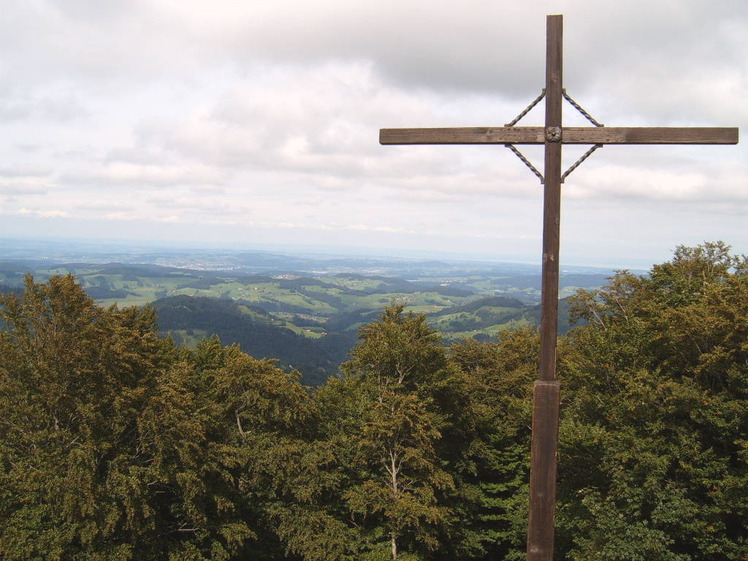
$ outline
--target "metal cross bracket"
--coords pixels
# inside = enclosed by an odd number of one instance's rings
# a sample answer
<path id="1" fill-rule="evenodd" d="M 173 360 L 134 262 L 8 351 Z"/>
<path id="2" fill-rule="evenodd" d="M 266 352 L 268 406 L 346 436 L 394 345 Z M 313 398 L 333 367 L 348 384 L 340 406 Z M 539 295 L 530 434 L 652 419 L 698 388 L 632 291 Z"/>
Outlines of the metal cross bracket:
<path id="1" fill-rule="evenodd" d="M 592 124 L 596 127 L 605 127 L 600 123 L 589 114 L 584 108 L 568 95 L 566 89 L 562 89 L 562 95 L 564 99 Z M 561 175 L 561 183 L 564 183 L 566 178 L 599 148 L 603 148 L 603 144 L 596 144 L 588 150 Z M 545 183 L 544 177 L 525 155 L 520 152 L 513 144 L 504 144 L 508 148 L 539 178 L 541 185 Z M 504 126 L 508 127 L 513 127 L 537 105 L 545 96 L 546 91 L 544 88 L 540 95 L 534 100 L 512 121 Z M 545 135 L 545 139 L 549 142 L 562 142 L 562 131 L 561 127 L 547 127 Z"/>

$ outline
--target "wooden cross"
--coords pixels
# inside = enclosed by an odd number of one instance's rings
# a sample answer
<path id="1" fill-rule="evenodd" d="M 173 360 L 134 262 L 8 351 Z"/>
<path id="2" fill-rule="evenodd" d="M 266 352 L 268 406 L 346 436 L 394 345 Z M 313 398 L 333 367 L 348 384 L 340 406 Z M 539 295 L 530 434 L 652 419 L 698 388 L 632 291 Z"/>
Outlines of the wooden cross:
<path id="1" fill-rule="evenodd" d="M 566 175 L 561 173 L 562 144 L 602 145 L 607 144 L 737 144 L 738 128 L 675 128 L 603 127 L 592 119 L 566 95 L 562 85 L 562 44 L 563 22 L 561 15 L 548 15 L 547 20 L 545 127 L 513 127 L 523 114 L 510 125 L 499 127 L 380 129 L 380 144 L 503 144 L 512 148 L 516 144 L 545 144 L 545 165 L 543 176 L 523 159 L 544 182 L 544 208 L 543 229 L 541 345 L 540 372 L 534 388 L 530 489 L 530 508 L 527 547 L 527 561 L 552 561 L 553 554 L 560 387 L 556 377 L 556 356 L 558 300 L 560 203 L 561 185 Z M 591 121 L 596 127 L 562 127 L 562 102 L 565 97 Z"/>

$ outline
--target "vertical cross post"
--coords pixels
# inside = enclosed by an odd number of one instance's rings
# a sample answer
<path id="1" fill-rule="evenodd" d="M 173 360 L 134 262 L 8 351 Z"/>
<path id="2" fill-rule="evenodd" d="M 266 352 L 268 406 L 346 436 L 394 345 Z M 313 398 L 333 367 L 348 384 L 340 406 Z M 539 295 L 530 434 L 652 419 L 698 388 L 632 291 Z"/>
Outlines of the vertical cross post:
<path id="1" fill-rule="evenodd" d="M 541 340 L 540 373 L 533 389 L 533 414 L 530 483 L 530 501 L 527 543 L 527 561 L 551 561 L 553 555 L 557 457 L 557 440 L 559 412 L 560 387 L 556 377 L 556 357 L 558 302 L 560 229 L 563 83 L 562 47 L 563 31 L 561 15 L 547 17 L 544 196 L 541 307 L 542 311 L 540 333 Z"/>
<path id="2" fill-rule="evenodd" d="M 546 106 L 545 127 L 514 127 L 525 111 L 510 126 L 494 127 L 380 129 L 380 143 L 387 145 L 402 144 L 500 144 L 512 147 L 516 144 L 545 145 L 544 199 L 541 316 L 541 350 L 539 379 L 534 383 L 530 487 L 530 505 L 527 541 L 527 561 L 549 561 L 553 560 L 560 387 L 556 377 L 556 352 L 558 313 L 560 212 L 562 173 L 562 144 L 737 144 L 739 133 L 737 128 L 718 128 L 604 127 L 593 121 L 594 127 L 562 127 L 563 84 L 562 51 L 563 16 L 550 14 L 547 18 L 546 80 L 545 102 Z M 521 157 L 539 177 L 539 172 L 522 155 Z M 567 171 L 566 176 L 584 159 L 586 155 Z"/>

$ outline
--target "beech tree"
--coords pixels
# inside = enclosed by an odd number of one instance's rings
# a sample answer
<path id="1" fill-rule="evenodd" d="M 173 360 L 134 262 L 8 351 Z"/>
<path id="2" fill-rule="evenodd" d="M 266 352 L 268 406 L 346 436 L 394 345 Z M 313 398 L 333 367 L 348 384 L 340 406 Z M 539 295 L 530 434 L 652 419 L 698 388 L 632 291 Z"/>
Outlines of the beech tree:
<path id="1" fill-rule="evenodd" d="M 423 317 L 394 304 L 359 332 L 360 341 L 340 374 L 315 391 L 300 385 L 298 373 L 282 371 L 272 360 L 258 360 L 211 337 L 193 349 L 180 348 L 156 335 L 155 314 L 151 308 L 101 308 L 68 275 L 38 284 L 28 277 L 23 294 L 0 296 L 0 560 L 169 560 L 422 561 L 524 559 L 532 383 L 538 366 L 538 336 L 532 328 L 505 332 L 492 342 L 463 341 L 446 349 Z M 559 374 L 562 384 L 556 554 L 558 561 L 603 560 L 725 561 L 748 558 L 748 262 L 719 242 L 678 248 L 671 261 L 655 266 L 643 277 L 620 271 L 600 290 L 578 292 L 570 312 L 586 322 L 559 340 Z"/>
<path id="2" fill-rule="evenodd" d="M 450 347 L 450 358 L 459 370 L 462 389 L 460 403 L 455 408 L 456 442 L 461 444 L 456 450 L 453 473 L 462 495 L 458 504 L 460 541 L 464 545 L 458 558 L 520 560 L 526 557 L 526 542 L 529 484 L 529 463 L 531 432 L 532 384 L 537 377 L 537 366 L 539 359 L 539 338 L 535 330 L 525 328 L 503 332 L 494 341 L 465 340 Z"/>
<path id="3" fill-rule="evenodd" d="M 147 464 L 138 444 L 138 412 L 144 407 L 169 352 L 169 344 L 157 338 L 154 327 L 155 317 L 151 309 L 105 310 L 97 306 L 69 276 L 52 278 L 47 284 L 36 284 L 28 276 L 22 296 L 6 295 L 0 301 L 0 320 L 6 327 L 0 334 L 0 516 L 0 557 L 4 559 L 131 559 L 140 544 L 152 544 L 151 507 L 145 497 L 148 484 L 136 475 Z"/>
<path id="4" fill-rule="evenodd" d="M 326 559 L 391 559 L 410 560 L 434 558 L 443 545 L 438 538 L 452 519 L 448 498 L 455 485 L 438 454 L 438 446 L 446 425 L 446 416 L 437 403 L 438 388 L 447 383 L 452 373 L 437 333 L 428 327 L 423 316 L 404 312 L 404 305 L 393 305 L 385 310 L 378 320 L 362 328 L 359 337 L 361 341 L 343 367 L 344 378 L 330 381 L 314 395 L 319 422 L 317 447 L 331 454 L 324 461 L 333 476 L 321 477 L 315 500 L 303 508 L 295 507 L 297 517 L 306 516 L 319 531 L 313 535 L 301 528 L 286 523 L 281 527 L 285 537 L 293 546 L 292 550 L 310 561 Z"/>
<path id="5" fill-rule="evenodd" d="M 285 466 L 284 458 L 304 431 L 304 405 L 308 398 L 296 375 L 283 372 L 270 361 L 255 360 L 234 347 L 224 348 L 216 338 L 201 342 L 195 350 L 179 349 L 157 336 L 152 308 L 104 309 L 94 304 L 72 277 L 52 277 L 47 284 L 37 284 L 27 277 L 24 294 L 5 296 L 0 303 L 0 385 L 0 558 L 6 560 L 116 560 L 149 559 L 190 560 L 269 559 L 281 557 L 283 551 L 269 518 L 279 499 L 275 489 Z"/>
<path id="6" fill-rule="evenodd" d="M 561 352 L 564 399 L 560 455 L 559 519 L 561 524 L 559 547 L 564 559 L 580 560 L 592 558 L 604 560 L 657 559 L 677 561 L 723 561 L 748 558 L 748 365 L 748 260 L 732 255 L 724 243 L 708 243 L 695 248 L 679 247 L 670 262 L 654 266 L 648 275 L 640 277 L 621 271 L 600 291 L 580 293 L 576 298 L 576 312 L 590 323 L 572 332 Z"/>

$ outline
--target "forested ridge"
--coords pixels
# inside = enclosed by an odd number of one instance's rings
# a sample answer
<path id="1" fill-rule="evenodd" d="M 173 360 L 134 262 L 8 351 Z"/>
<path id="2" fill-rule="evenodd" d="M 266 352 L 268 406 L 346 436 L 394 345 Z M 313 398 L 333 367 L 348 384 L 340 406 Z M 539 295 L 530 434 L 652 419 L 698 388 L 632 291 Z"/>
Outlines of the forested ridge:
<path id="1" fill-rule="evenodd" d="M 226 344 L 236 343 L 246 352 L 257 358 L 274 358 L 283 369 L 293 368 L 301 373 L 304 384 L 318 386 L 337 370 L 337 366 L 344 360 L 347 352 L 353 345 L 351 338 L 341 334 L 330 334 L 319 340 L 307 338 L 275 323 L 266 311 L 253 306 L 248 314 L 246 311 L 248 307 L 232 300 L 185 296 L 175 296 L 157 300 L 153 303 L 161 333 L 167 333 L 179 341 L 182 333 L 190 334 L 195 331 L 209 335 L 216 335 Z M 333 346 L 337 341 L 339 349 Z"/>
<path id="2" fill-rule="evenodd" d="M 404 560 L 523 560 L 526 529 L 532 383 L 536 376 L 539 340 L 533 328 L 510 330 L 489 341 L 466 340 L 446 345 L 424 317 L 395 302 L 359 331 L 358 343 L 339 374 L 313 390 L 271 360 L 259 360 L 213 337 L 188 348 L 160 336 L 153 307 L 105 308 L 96 304 L 72 276 L 56 276 L 41 284 L 28 277 L 23 291 L 0 298 L 0 560 L 286 560 L 303 561 Z M 562 384 L 556 560 L 600 560 L 731 561 L 748 559 L 748 260 L 718 242 L 696 247 L 679 247 L 672 258 L 641 277 L 620 271 L 601 290 L 581 291 L 572 298 L 570 314 L 585 322 L 559 339 L 559 376 Z"/>
<path id="3" fill-rule="evenodd" d="M 268 261 L 268 254 L 213 254 L 191 253 L 185 254 L 92 254 L 90 262 L 64 260 L 62 254 L 47 262 L 31 259 L 4 262 L 0 255 L 0 292 L 22 288 L 25 275 L 31 273 L 39 283 L 56 275 L 73 274 L 89 296 L 104 307 L 116 304 L 120 307 L 154 305 L 161 331 L 181 344 L 193 345 L 201 337 L 217 334 L 225 345 L 239 343 L 244 351 L 257 358 L 276 358 L 284 369 L 290 366 L 302 372 L 304 384 L 317 385 L 336 373 L 355 343 L 358 328 L 374 320 L 384 307 L 394 301 L 406 303 L 409 311 L 426 314 L 430 325 L 439 331 L 445 341 L 493 337 L 504 329 L 539 324 L 540 270 L 532 265 L 484 262 L 426 262 L 415 259 L 403 261 L 317 258 L 301 264 L 297 258 L 279 255 Z M 565 301 L 578 290 L 602 287 L 612 270 L 572 267 L 559 275 L 561 301 L 560 332 L 568 331 Z M 292 343 L 290 331 L 309 340 Z M 276 268 L 303 265 L 303 270 Z M 115 257 L 122 262 L 108 262 Z"/>

